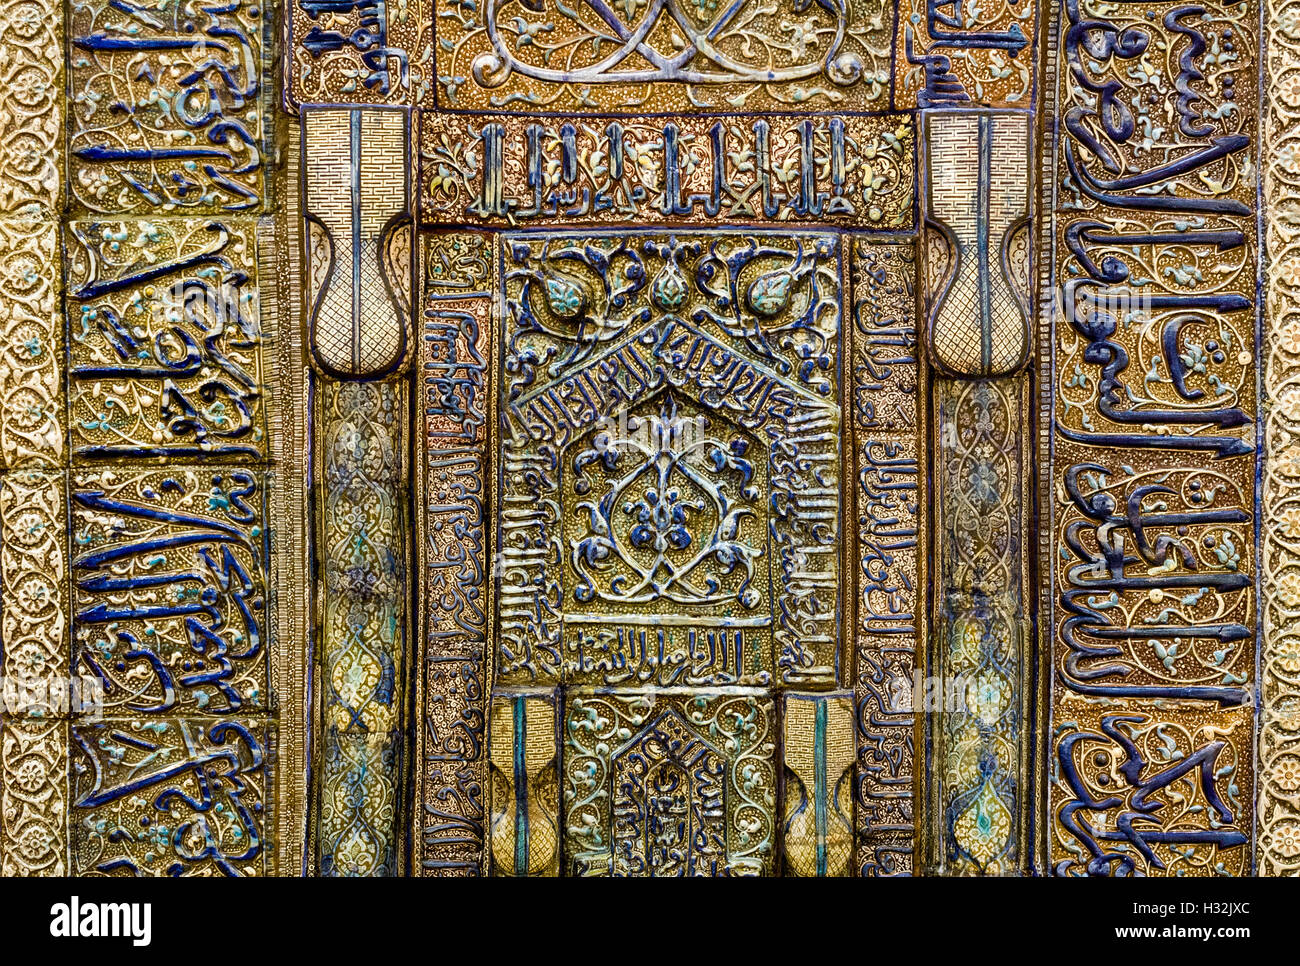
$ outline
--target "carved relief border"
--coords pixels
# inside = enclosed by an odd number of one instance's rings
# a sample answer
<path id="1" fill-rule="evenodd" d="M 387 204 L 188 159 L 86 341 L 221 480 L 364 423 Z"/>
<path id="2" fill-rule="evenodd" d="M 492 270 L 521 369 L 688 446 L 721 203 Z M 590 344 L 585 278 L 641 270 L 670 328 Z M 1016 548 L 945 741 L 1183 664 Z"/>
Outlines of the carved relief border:
<path id="1" fill-rule="evenodd" d="M 68 720 L 52 706 L 50 688 L 67 679 L 69 658 L 68 553 L 64 460 L 62 293 L 57 216 L 63 199 L 64 5 L 40 0 L 9 0 L 0 6 L 0 124 L 6 135 L 0 170 L 0 310 L 5 346 L 0 358 L 0 587 L 0 672 L 12 697 L 16 684 L 31 703 L 16 714 L 0 711 L 0 875 L 63 875 L 68 873 L 67 798 Z"/>
<path id="2" fill-rule="evenodd" d="M 1204 10 L 1154 3 L 1150 17 L 1122 5 L 1100 11 L 1063 1 L 1052 6 L 1044 59 L 1046 116 L 1062 123 L 1045 125 L 1040 310 L 1043 314 L 1042 530 L 1043 636 L 1051 644 L 1051 721 L 1044 737 L 1049 806 L 1042 822 L 1055 874 L 1240 875 L 1252 873 L 1255 658 L 1257 637 L 1255 486 L 1258 454 L 1256 169 L 1260 148 L 1252 102 L 1259 83 L 1257 4 L 1208 4 Z M 1157 42 L 1176 52 L 1153 75 L 1130 68 Z M 1156 131 L 1145 126 L 1163 102 L 1176 123 Z M 1199 86 L 1191 100 L 1174 94 L 1193 79 Z"/>
<path id="3" fill-rule="evenodd" d="M 1257 867 L 1258 875 L 1300 875 L 1300 201 L 1300 164 L 1297 160 L 1297 131 L 1300 126 L 1300 6 L 1289 0 L 1274 0 L 1264 5 L 1265 46 L 1261 125 L 1265 215 L 1263 274 L 1265 282 L 1262 400 L 1264 463 L 1260 489 L 1262 503 L 1260 577 L 1262 606 L 1259 746 Z"/>
<path id="4" fill-rule="evenodd" d="M 923 685 L 927 617 L 926 480 L 927 376 L 923 350 L 917 339 L 916 243 L 910 238 L 882 242 L 856 237 L 846 241 L 852 252 L 852 310 L 844 331 L 850 358 L 843 453 L 855 500 L 856 539 L 846 541 L 845 571 L 856 590 L 849 608 L 855 642 L 853 677 L 858 761 L 855 782 L 855 873 L 864 876 L 914 875 L 920 870 L 916 849 L 923 814 L 915 790 L 917 779 L 917 727 L 924 717 L 915 711 L 925 701 Z"/>
<path id="5" fill-rule="evenodd" d="M 415 473 L 419 532 L 420 669 L 416 699 L 416 810 L 412 817 L 419 875 L 470 876 L 481 874 L 487 833 L 489 655 L 494 628 L 490 624 L 492 581 L 488 550 L 492 502 L 489 426 L 495 425 L 495 408 L 490 390 L 496 276 L 495 239 L 490 234 L 458 231 L 421 236 L 421 307 L 416 335 L 415 404 L 418 437 Z"/>
<path id="6" fill-rule="evenodd" d="M 301 699 L 290 695 L 303 644 L 301 611 L 280 607 L 269 565 L 305 510 L 301 499 L 268 521 L 272 467 L 291 466 L 278 407 L 264 407 L 279 328 L 285 265 L 268 199 L 278 155 L 269 68 L 274 9 L 246 3 L 197 11 L 170 0 L 148 9 L 85 0 L 63 7 L 24 0 L 5 4 L 0 27 L 6 85 L 0 116 L 8 137 L 0 179 L 0 254 L 6 268 L 7 350 L 0 370 L 7 406 L 0 424 L 0 526 L 5 536 L 0 643 L 4 672 L 65 686 L 97 678 L 107 687 L 102 721 L 69 706 L 4 720 L 0 863 L 7 873 L 221 872 L 240 875 L 295 868 L 292 821 L 303 812 L 301 795 L 276 792 L 281 775 L 301 773 L 302 728 L 278 735 L 276 717 L 296 718 Z M 115 97 L 133 101 L 133 119 L 146 118 L 148 143 L 130 143 Z M 200 795 L 204 764 L 222 771 L 211 796 Z M 190 764 L 172 771 L 148 769 L 151 754 Z M 118 823 L 143 830 L 129 841 L 102 832 Z M 63 337 L 64 276 L 72 338 Z M 93 226 L 75 216 L 88 211 L 105 217 Z M 167 71 L 142 61 L 165 56 Z M 76 400 L 63 398 L 65 372 Z M 190 837 L 172 840 L 173 823 Z"/>

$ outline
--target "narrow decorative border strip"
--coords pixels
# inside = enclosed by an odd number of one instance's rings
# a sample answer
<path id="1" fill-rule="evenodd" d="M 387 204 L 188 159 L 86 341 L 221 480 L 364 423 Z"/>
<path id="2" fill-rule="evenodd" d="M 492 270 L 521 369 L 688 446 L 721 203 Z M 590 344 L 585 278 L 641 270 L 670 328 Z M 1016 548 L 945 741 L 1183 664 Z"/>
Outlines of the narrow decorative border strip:
<path id="1" fill-rule="evenodd" d="M 1262 526 L 1260 584 L 1263 603 L 1260 680 L 1262 708 L 1259 732 L 1257 875 L 1300 875 L 1300 167 L 1295 142 L 1300 123 L 1300 7 L 1289 0 L 1272 0 L 1265 9 L 1264 93 L 1261 109 L 1261 156 L 1263 160 L 1265 314 L 1263 324 L 1263 361 L 1262 409 L 1265 455 L 1261 484 Z"/>

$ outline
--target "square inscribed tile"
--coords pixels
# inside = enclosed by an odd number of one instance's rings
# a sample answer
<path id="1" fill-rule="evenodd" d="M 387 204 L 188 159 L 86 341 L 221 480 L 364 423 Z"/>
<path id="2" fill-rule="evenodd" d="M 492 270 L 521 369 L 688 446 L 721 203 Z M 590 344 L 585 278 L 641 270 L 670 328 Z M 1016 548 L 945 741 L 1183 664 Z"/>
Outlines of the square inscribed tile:
<path id="1" fill-rule="evenodd" d="M 147 221 L 71 222 L 65 234 L 69 257 L 69 406 L 73 457 L 82 460 L 130 456 L 209 457 L 225 460 L 263 459 L 268 453 L 263 387 L 264 342 L 259 317 L 256 227 L 253 219 L 186 219 Z"/>
<path id="2" fill-rule="evenodd" d="M 69 194 L 77 209 L 114 214 L 211 213 L 256 209 L 263 201 L 266 119 L 270 104 L 264 77 L 264 5 L 246 0 L 201 5 L 164 0 L 148 6 L 116 0 L 73 0 L 69 13 Z"/>
<path id="3" fill-rule="evenodd" d="M 209 466 L 152 470 L 108 468 L 73 474 L 71 490 L 75 610 L 73 618 L 75 668 L 103 682 L 105 706 L 116 714 L 178 712 L 206 714 L 254 713 L 268 709 L 266 604 L 268 545 L 265 515 L 266 486 L 264 472 Z"/>

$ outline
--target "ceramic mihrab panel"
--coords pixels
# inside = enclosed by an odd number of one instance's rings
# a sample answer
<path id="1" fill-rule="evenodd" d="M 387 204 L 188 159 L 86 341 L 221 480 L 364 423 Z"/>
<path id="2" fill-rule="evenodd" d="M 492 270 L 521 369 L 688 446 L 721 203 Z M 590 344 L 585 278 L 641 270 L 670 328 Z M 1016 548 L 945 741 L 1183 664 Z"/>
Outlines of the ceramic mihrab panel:
<path id="1" fill-rule="evenodd" d="M 498 681 L 519 684 L 551 682 L 613 686 L 833 684 L 840 663 L 839 562 L 843 525 L 838 460 L 842 255 L 839 237 L 811 232 L 654 234 L 631 232 L 614 235 L 508 235 L 501 238 L 502 324 L 498 630 Z"/>
<path id="2" fill-rule="evenodd" d="M 230 0 L 0 0 L 0 675 L 0 867 L 6 874 L 571 876 L 1232 875 L 1300 873 L 1300 166 L 1300 7 L 1292 0 L 1205 3 L 971 0 Z M 91 708 L 70 701 L 74 681 L 101 690 Z"/>

